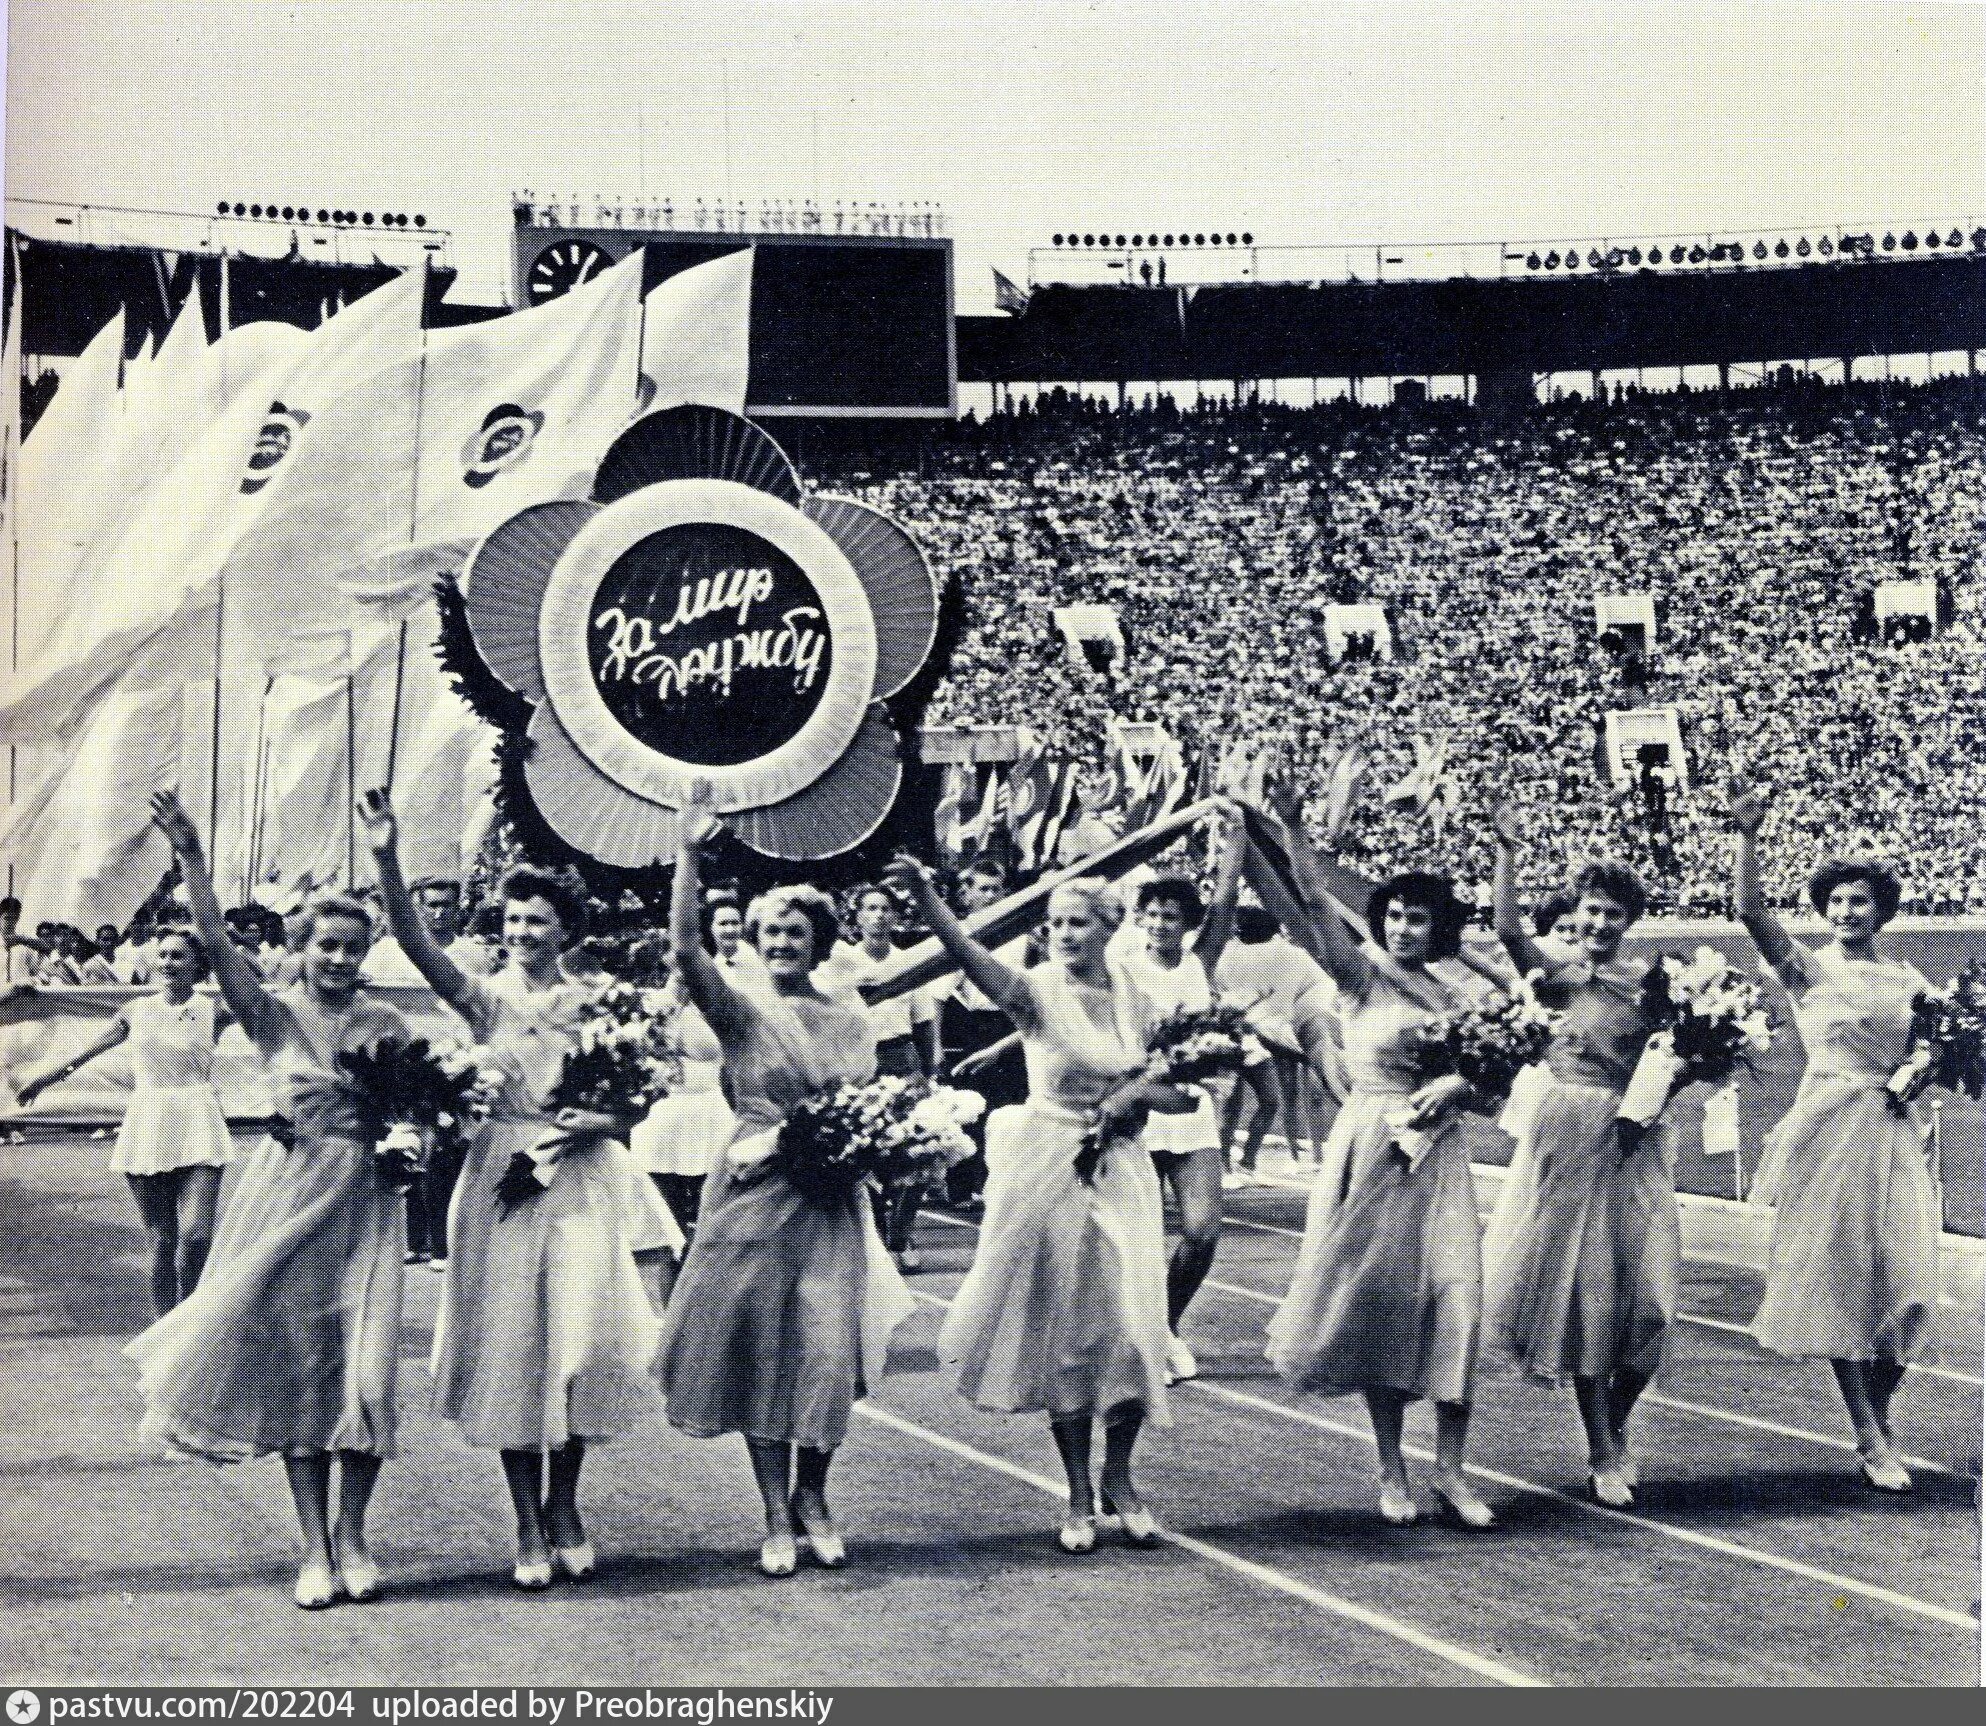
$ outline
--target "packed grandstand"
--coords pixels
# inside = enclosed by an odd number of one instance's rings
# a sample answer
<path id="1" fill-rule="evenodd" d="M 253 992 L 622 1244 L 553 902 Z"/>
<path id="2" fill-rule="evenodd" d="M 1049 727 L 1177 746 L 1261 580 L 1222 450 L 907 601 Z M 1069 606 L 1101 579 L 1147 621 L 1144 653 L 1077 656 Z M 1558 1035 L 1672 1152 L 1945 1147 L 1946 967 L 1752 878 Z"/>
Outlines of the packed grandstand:
<path id="1" fill-rule="evenodd" d="M 1344 855 L 1375 875 L 1416 863 L 1486 883 L 1492 859 L 1484 818 L 1498 796 L 1515 794 L 1539 830 L 1537 891 L 1568 853 L 1622 854 L 1650 875 L 1670 911 L 1728 913 L 1728 844 L 1721 821 L 1723 775 L 1741 769 L 1777 786 L 1783 823 L 1768 892 L 1792 907 L 1813 856 L 1839 849 L 1910 858 L 1907 908 L 1938 914 L 1986 911 L 1986 694 L 1979 559 L 1986 506 L 1986 388 L 1959 377 L 1914 387 L 1873 383 L 1563 401 L 1507 418 L 1453 404 L 1300 409 L 1256 404 L 1107 409 L 1067 396 L 945 429 L 923 445 L 848 450 L 814 463 L 813 484 L 862 498 L 900 518 L 964 595 L 966 627 L 927 717 L 932 725 L 1031 725 L 1068 750 L 1100 757 L 1111 719 L 1157 720 L 1182 740 L 1277 745 L 1315 807 L 1329 760 L 1349 742 L 1364 743 L 1384 784 L 1413 766 L 1416 741 L 1444 737 L 1462 808 L 1439 832 L 1411 810 L 1374 805 L 1353 819 Z M 1616 785 L 1599 760 L 1606 712 L 1660 704 L 1676 709 L 1688 763 L 1668 813 L 1665 856 L 1639 784 Z M 1929 640 L 1868 629 L 1869 595 L 1891 580 L 1934 584 L 1941 622 Z M 1352 601 L 1386 607 L 1397 657 L 1330 657 L 1323 608 Z M 1051 612 L 1074 602 L 1116 607 L 1126 647 L 1100 667 L 1066 651 Z M 1622 655 L 1594 626 L 1601 593 L 1647 593 L 1658 618 L 1649 653 Z"/>

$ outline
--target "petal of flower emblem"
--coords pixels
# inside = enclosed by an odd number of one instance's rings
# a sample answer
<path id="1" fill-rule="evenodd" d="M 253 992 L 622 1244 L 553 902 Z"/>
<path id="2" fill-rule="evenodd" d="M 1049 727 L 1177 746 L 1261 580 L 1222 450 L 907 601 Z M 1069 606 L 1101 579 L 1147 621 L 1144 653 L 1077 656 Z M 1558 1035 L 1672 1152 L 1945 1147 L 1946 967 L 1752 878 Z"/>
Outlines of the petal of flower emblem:
<path id="1" fill-rule="evenodd" d="M 602 862 L 626 869 L 672 861 L 681 841 L 680 813 L 634 795 L 594 767 L 571 741 L 548 704 L 535 711 L 528 733 L 533 746 L 525 765 L 525 778 L 541 815 L 567 842 Z"/>
<path id="2" fill-rule="evenodd" d="M 721 821 L 744 842 L 764 854 L 790 860 L 810 860 L 842 854 L 863 842 L 887 817 L 900 785 L 902 772 L 895 729 L 883 708 L 872 707 L 852 747 L 819 779 L 795 796 L 770 807 L 723 815 Z"/>
<path id="3" fill-rule="evenodd" d="M 876 699 L 889 699 L 909 683 L 923 664 L 935 640 L 938 618 L 938 587 L 923 554 L 909 534 L 889 517 L 864 505 L 836 497 L 818 496 L 806 499 L 803 512 L 834 539 L 865 586 L 876 625 L 877 646 Z"/>
<path id="4" fill-rule="evenodd" d="M 618 435 L 599 465 L 591 495 L 598 503 L 609 504 L 647 485 L 683 478 L 725 479 L 752 486 L 799 508 L 804 493 L 796 472 L 780 447 L 754 423 L 715 408 L 687 404 L 643 416 Z"/>
<path id="5" fill-rule="evenodd" d="M 587 520 L 599 513 L 600 505 L 583 501 L 556 501 L 529 507 L 505 521 L 480 543 L 464 571 L 464 599 L 474 643 L 489 669 L 504 683 L 531 702 L 542 703 L 546 697 L 539 664 L 538 619 L 545 588 L 560 555 Z"/>

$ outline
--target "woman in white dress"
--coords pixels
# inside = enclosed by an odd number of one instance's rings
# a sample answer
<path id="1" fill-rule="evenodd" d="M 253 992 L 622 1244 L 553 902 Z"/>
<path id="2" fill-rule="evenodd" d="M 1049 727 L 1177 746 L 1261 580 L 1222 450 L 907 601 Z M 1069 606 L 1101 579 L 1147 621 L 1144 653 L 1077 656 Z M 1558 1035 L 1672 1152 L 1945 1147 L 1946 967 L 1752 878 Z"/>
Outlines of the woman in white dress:
<path id="1" fill-rule="evenodd" d="M 1770 809 L 1766 797 L 1740 781 L 1733 786 L 1735 893 L 1739 919 L 1790 993 L 1808 1063 L 1789 1113 L 1769 1133 L 1750 1199 L 1776 1208 L 1764 1296 L 1752 1328 L 1762 1346 L 1791 1358 L 1828 1359 L 1855 1433 L 1863 1475 L 1879 1491 L 1906 1492 L 1914 1483 L 1894 1451 L 1889 1406 L 1910 1362 L 1931 1354 L 1938 1301 L 1939 1209 L 1925 1151 L 1928 1128 L 1922 1109 L 1886 1088 L 1909 1054 L 1912 1002 L 1930 986 L 1914 966 L 1883 956 L 1877 936 L 1901 903 L 1900 883 L 1886 864 L 1833 859 L 1814 872 L 1808 896 L 1835 933 L 1828 946 L 1812 950 L 1795 941 L 1766 908 L 1759 881 L 1756 836 Z"/>
<path id="2" fill-rule="evenodd" d="M 1104 1515 L 1119 1515 L 1127 1540 L 1145 1547 L 1160 1539 L 1156 1519 L 1137 1493 L 1131 1470 L 1134 1447 L 1146 1419 L 1169 1426 L 1165 1265 L 1160 1187 L 1139 1135 L 1150 1112 L 1187 1113 L 1197 1101 L 1188 1091 L 1140 1078 L 1146 1032 L 1159 1014 L 1124 967 L 1111 962 L 1107 944 L 1123 912 L 1116 894 L 1100 880 L 1065 884 L 1047 902 L 1049 961 L 1033 971 L 1012 970 L 970 937 L 914 860 L 898 857 L 886 872 L 979 990 L 1008 1014 L 1021 1031 L 1029 1075 L 1029 1100 L 1018 1126 L 989 1140 L 985 1219 L 976 1256 L 940 1333 L 939 1355 L 957 1366 L 960 1393 L 987 1410 L 1047 1413 L 1068 1482 L 1069 1509 L 1056 1538 L 1063 1551 L 1083 1554 L 1095 1546 L 1098 1496 L 1091 1472 L 1093 1426 L 1101 1418 L 1106 1446 L 1100 1481 Z M 1074 1160 L 1092 1120 L 1120 1130 L 1090 1185 L 1079 1178 Z"/>
<path id="3" fill-rule="evenodd" d="M 1401 1446 L 1406 1406 L 1413 1400 L 1433 1401 L 1436 1418 L 1435 1500 L 1465 1528 L 1488 1529 L 1495 1519 L 1463 1474 L 1483 1311 L 1480 1240 L 1471 1173 L 1472 1153 L 1497 1131 L 1468 1110 L 1471 1088 L 1457 1075 L 1426 1080 L 1417 1070 L 1411 1040 L 1421 1025 L 1464 1004 L 1462 996 L 1428 967 L 1459 956 L 1466 914 L 1447 878 L 1417 871 L 1397 875 L 1373 889 L 1364 914 L 1370 943 L 1355 940 L 1331 896 L 1299 825 L 1290 825 L 1290 852 L 1337 995 L 1350 1091 L 1327 1140 L 1290 1288 L 1268 1329 L 1268 1356 L 1279 1373 L 1298 1387 L 1323 1395 L 1362 1392 L 1380 1457 L 1380 1515 L 1396 1526 L 1418 1519 Z"/>
<path id="4" fill-rule="evenodd" d="M 680 1075 L 668 1095 L 657 1102 L 633 1133 L 629 1144 L 639 1166 L 649 1175 L 688 1239 L 694 1239 L 703 1186 L 714 1160 L 731 1136 L 735 1121 L 721 1088 L 721 1044 L 676 978 L 670 986 L 677 1002 L 675 1033 Z"/>
<path id="5" fill-rule="evenodd" d="M 404 1203 L 381 1177 L 359 1099 L 336 1057 L 409 1036 L 400 1015 L 361 996 L 360 969 L 372 937 L 371 918 L 358 901 L 332 896 L 307 909 L 300 984 L 280 992 L 266 990 L 228 936 L 194 825 L 172 793 L 159 793 L 152 809 L 181 863 L 195 920 L 226 1003 L 266 1062 L 287 1131 L 266 1141 L 247 1159 L 194 1292 L 124 1349 L 136 1365 L 147 1412 L 140 1432 L 221 1461 L 282 1454 L 305 1549 L 293 1598 L 307 1610 L 375 1596 L 380 1576 L 366 1546 L 365 1516 L 382 1461 L 395 1452 L 398 1343 L 403 1289 Z M 340 1463 L 336 1528 L 328 1525 L 332 1456 Z"/>
<path id="6" fill-rule="evenodd" d="M 1204 905 L 1193 883 L 1177 876 L 1157 876 L 1137 888 L 1135 916 L 1141 940 L 1126 936 L 1122 949 L 1126 968 L 1160 1016 L 1177 1010 L 1202 1011 L 1212 1003 L 1212 977 L 1230 940 L 1246 842 L 1237 808 L 1223 804 L 1218 878 L 1212 903 Z M 1208 1091 L 1198 1086 L 1187 1090 L 1195 1105 L 1188 1113 L 1151 1119 L 1143 1140 L 1163 1187 L 1170 1186 L 1178 1211 L 1179 1233 L 1167 1267 L 1168 1344 L 1167 1371 L 1175 1382 L 1198 1376 L 1198 1361 L 1180 1333 L 1187 1309 L 1212 1269 L 1222 1226 L 1223 1161 L 1218 1120 Z"/>
<path id="7" fill-rule="evenodd" d="M 151 1295 L 156 1312 L 163 1316 L 194 1290 L 209 1252 L 223 1167 L 233 1160 L 231 1142 L 213 1078 L 214 1045 L 231 1018 L 212 996 L 194 991 L 207 969 L 199 939 L 191 930 L 173 928 L 159 935 L 155 967 L 162 991 L 127 1002 L 100 1038 L 59 1066 L 22 1084 L 16 1096 L 21 1107 L 114 1047 L 129 1045 L 133 1084 L 111 1157 L 110 1170 L 126 1175 L 149 1241 Z"/>
<path id="8" fill-rule="evenodd" d="M 911 1310 L 910 1298 L 884 1247 L 866 1195 L 857 1190 L 840 1203 L 821 1203 L 763 1165 L 787 1116 L 804 1101 L 843 1082 L 866 1082 L 875 1072 L 873 1039 L 863 1011 L 821 991 L 811 976 L 834 942 L 838 922 L 831 901 L 813 888 L 774 888 L 754 903 L 746 924 L 765 966 L 762 987 L 736 989 L 698 939 L 698 847 L 720 832 L 696 786 L 686 815 L 672 898 L 671 941 L 682 985 L 722 1046 L 725 1090 L 737 1117 L 733 1133 L 706 1180 L 698 1237 L 665 1314 L 659 1368 L 670 1423 L 695 1436 L 744 1435 L 766 1520 L 758 1567 L 769 1577 L 792 1575 L 802 1546 L 822 1567 L 841 1567 L 847 1552 L 826 1503 L 827 1479 L 856 1401 L 881 1383 L 890 1332 Z"/>
<path id="9" fill-rule="evenodd" d="M 1562 1014 L 1547 1053 L 1552 1078 L 1539 1099 L 1515 1198 L 1499 1212 L 1484 1244 L 1486 1331 L 1527 1374 L 1549 1384 L 1571 1379 L 1588 1446 L 1590 1494 L 1611 1509 L 1631 1506 L 1638 1469 L 1627 1438 L 1631 1412 L 1659 1368 L 1680 1289 L 1681 1238 L 1671 1137 L 1660 1119 L 1645 1129 L 1619 1117 L 1620 1103 L 1655 1025 L 1643 1007 L 1646 963 L 1621 959 L 1621 943 L 1646 906 L 1645 888 L 1619 863 L 1587 862 L 1571 879 L 1581 957 L 1556 967 L 1526 928 L 1516 889 L 1518 833 L 1514 811 L 1504 807 L 1496 815 L 1496 931 L 1523 974 L 1542 973 L 1539 997 Z"/>
<path id="10" fill-rule="evenodd" d="M 522 1590 L 544 1589 L 557 1573 L 577 1581 L 592 1575 L 596 1559 L 576 1501 L 587 1446 L 622 1435 L 658 1409 L 650 1376 L 658 1329 L 634 1256 L 627 1202 L 631 1189 L 650 1190 L 632 1172 L 624 1142 L 631 1124 L 618 1116 L 545 1106 L 595 986 L 563 978 L 560 958 L 584 933 L 584 902 L 565 881 L 542 870 L 514 869 L 502 884 L 504 968 L 487 980 L 466 975 L 437 943 L 408 892 L 397 858 L 397 821 L 386 793 L 372 790 L 360 806 L 391 926 L 405 954 L 442 1000 L 459 1014 L 507 1075 L 497 1106 L 470 1145 L 449 1212 L 448 1262 L 432 1351 L 436 1411 L 457 1423 L 471 1445 L 498 1450 L 516 1514 L 517 1548 L 511 1579 Z M 499 1203 L 497 1188 L 520 1160 L 534 1172 L 531 1197 Z"/>

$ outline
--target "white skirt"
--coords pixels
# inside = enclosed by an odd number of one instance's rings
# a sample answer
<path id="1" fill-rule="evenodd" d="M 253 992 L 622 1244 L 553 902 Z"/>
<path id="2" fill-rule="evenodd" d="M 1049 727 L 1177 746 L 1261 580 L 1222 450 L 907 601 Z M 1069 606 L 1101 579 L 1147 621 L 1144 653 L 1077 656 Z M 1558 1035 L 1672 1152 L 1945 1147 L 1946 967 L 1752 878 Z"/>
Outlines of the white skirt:
<path id="1" fill-rule="evenodd" d="M 139 1086 L 131 1092 L 109 1165 L 111 1173 L 151 1176 L 194 1166 L 223 1166 L 236 1159 L 217 1093 L 211 1085 Z"/>
<path id="2" fill-rule="evenodd" d="M 707 1176 L 717 1156 L 730 1141 L 735 1127 L 734 1117 L 721 1091 L 683 1092 L 662 1098 L 630 1135 L 630 1147 L 638 1165 L 647 1173 L 697 1177 Z"/>

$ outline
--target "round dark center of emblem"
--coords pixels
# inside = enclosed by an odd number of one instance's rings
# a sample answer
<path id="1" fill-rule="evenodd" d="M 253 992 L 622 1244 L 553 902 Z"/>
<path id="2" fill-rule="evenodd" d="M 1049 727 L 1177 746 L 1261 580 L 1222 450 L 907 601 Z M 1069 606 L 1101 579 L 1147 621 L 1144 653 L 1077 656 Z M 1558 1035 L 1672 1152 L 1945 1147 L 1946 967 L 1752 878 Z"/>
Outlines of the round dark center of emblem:
<path id="1" fill-rule="evenodd" d="M 708 766 L 729 766 L 761 758 L 792 739 L 813 715 L 827 689 L 833 647 L 822 602 L 814 585 L 791 558 L 757 535 L 725 523 L 687 523 L 658 531 L 635 543 L 610 566 L 592 602 L 587 646 L 592 682 L 615 720 L 646 747 L 677 760 Z"/>

